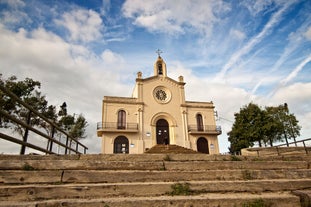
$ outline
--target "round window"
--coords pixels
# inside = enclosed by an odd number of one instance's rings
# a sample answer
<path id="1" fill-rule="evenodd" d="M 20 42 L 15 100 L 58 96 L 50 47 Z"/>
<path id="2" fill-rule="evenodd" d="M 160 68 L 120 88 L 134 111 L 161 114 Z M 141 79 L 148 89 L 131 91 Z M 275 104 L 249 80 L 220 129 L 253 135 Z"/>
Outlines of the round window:
<path id="1" fill-rule="evenodd" d="M 155 88 L 153 92 L 153 95 L 156 101 L 160 103 L 168 103 L 170 101 L 171 97 L 171 92 L 166 88 L 162 86 L 159 86 Z"/>

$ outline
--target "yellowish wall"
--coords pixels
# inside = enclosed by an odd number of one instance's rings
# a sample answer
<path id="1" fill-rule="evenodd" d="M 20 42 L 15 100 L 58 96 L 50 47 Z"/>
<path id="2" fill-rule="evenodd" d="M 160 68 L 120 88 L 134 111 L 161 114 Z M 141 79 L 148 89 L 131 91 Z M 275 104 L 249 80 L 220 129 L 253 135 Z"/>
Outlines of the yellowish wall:
<path id="1" fill-rule="evenodd" d="M 154 71 L 155 75 L 151 77 L 143 79 L 141 73 L 138 73 L 133 93 L 133 97 L 129 98 L 115 97 L 104 97 L 102 112 L 102 122 L 117 122 L 118 111 L 123 109 L 126 113 L 126 123 L 137 123 L 139 127 L 136 132 L 118 131 L 112 132 L 98 131 L 98 136 L 102 137 L 102 153 L 113 153 L 114 140 L 117 136 L 122 135 L 127 137 L 131 146 L 129 148 L 129 153 L 133 154 L 142 153 L 148 148 L 153 147 L 156 143 L 156 121 L 162 118 L 167 120 L 169 124 L 170 140 L 170 144 L 175 144 L 195 150 L 197 150 L 196 142 L 199 137 L 205 137 L 208 141 L 210 154 L 215 154 L 219 153 L 217 134 L 192 134 L 188 133 L 188 125 L 196 125 L 196 116 L 199 112 L 202 116 L 204 125 L 216 125 L 214 114 L 214 107 L 212 102 L 185 102 L 183 77 L 179 77 L 178 82 L 166 76 L 166 66 L 163 61 L 163 75 L 157 75 L 157 64 L 163 60 L 159 57 L 154 67 Z M 155 89 L 159 87 L 163 88 L 171 99 L 164 103 L 155 98 Z M 210 144 L 214 144 L 214 149 L 210 149 Z"/>

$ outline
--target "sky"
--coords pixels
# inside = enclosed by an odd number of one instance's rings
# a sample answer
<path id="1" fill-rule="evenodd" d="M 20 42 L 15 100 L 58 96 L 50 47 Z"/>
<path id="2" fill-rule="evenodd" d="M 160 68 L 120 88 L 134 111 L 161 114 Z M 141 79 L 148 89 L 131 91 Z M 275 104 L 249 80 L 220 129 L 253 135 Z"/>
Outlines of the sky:
<path id="1" fill-rule="evenodd" d="M 276 106 L 287 103 L 290 111 L 296 116 L 302 129 L 300 139 L 311 138 L 311 0 L 305 0 L 131 0 L 53 0 L 49 1 L 39 0 L 0 0 L 0 72 L 6 78 L 15 74 L 20 81 L 27 77 L 41 82 L 41 91 L 47 98 L 50 104 L 60 106 L 65 100 L 69 113 L 82 113 L 88 121 L 87 138 L 81 142 L 89 147 L 88 153 L 101 153 L 101 143 L 96 134 L 96 123 L 101 121 L 102 100 L 104 96 L 118 96 L 131 97 L 137 72 L 142 71 L 144 79 L 153 75 L 153 65 L 157 58 L 156 49 L 163 51 L 161 55 L 167 65 L 169 77 L 177 80 L 180 75 L 184 76 L 186 96 L 187 101 L 213 101 L 218 114 L 217 125 L 221 125 L 223 132 L 218 138 L 221 153 L 227 152 L 229 145 L 227 133 L 231 130 L 234 119 L 234 113 L 238 113 L 240 108 L 252 102 L 262 107 L 269 106 Z M 13 147 L 6 142 L 1 142 L 0 153 L 12 152 Z"/>

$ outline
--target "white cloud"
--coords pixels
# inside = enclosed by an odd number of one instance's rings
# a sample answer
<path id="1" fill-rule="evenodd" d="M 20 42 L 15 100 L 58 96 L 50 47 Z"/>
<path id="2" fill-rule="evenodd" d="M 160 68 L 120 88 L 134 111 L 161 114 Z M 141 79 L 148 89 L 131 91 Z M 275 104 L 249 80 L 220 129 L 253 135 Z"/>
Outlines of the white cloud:
<path id="1" fill-rule="evenodd" d="M 25 5 L 26 5 L 24 1 L 20 0 L 1 0 L 0 3 L 1 4 L 6 4 L 10 7 L 16 9 L 16 8 L 25 7 Z"/>
<path id="2" fill-rule="evenodd" d="M 274 105 L 276 106 L 284 103 L 288 103 L 290 113 L 294 113 L 294 114 L 302 127 L 301 132 L 301 138 L 310 138 L 311 130 L 311 124 L 310 120 L 311 114 L 310 110 L 311 104 L 310 102 L 311 98 L 311 83 L 300 83 L 298 82 L 281 88 L 271 97 L 266 97 L 263 103 L 267 105 Z"/>
<path id="3" fill-rule="evenodd" d="M 287 0 L 263 0 L 265 1 L 259 0 L 245 0 L 244 2 L 243 0 L 241 4 L 246 7 L 249 11 L 251 15 L 255 16 L 260 14 L 262 12 L 267 12 L 272 10 L 276 7 L 282 6 L 283 4 L 287 2 Z"/>
<path id="4" fill-rule="evenodd" d="M 0 6 L 2 4 L 6 4 L 6 5 L 11 8 L 7 10 L 9 11 L 5 11 L 1 12 L 1 16 L 0 20 L 3 24 L 12 25 L 19 23 L 25 23 L 23 24 L 30 23 L 33 21 L 29 18 L 28 14 L 21 10 L 25 7 L 25 3 L 23 1 L 19 0 L 1 0 L 0 2 Z"/>
<path id="5" fill-rule="evenodd" d="M 108 13 L 111 7 L 111 3 L 110 0 L 102 0 L 102 5 L 100 9 L 100 12 L 102 16 L 104 16 L 108 15 Z"/>
<path id="6" fill-rule="evenodd" d="M 127 0 L 123 6 L 123 13 L 125 17 L 134 19 L 134 24 L 146 28 L 151 31 L 173 34 L 180 33 L 184 33 L 187 28 L 191 30 L 195 29 L 195 30 L 208 35 L 211 31 L 214 23 L 220 20 L 216 15 L 222 14 L 230 10 L 229 5 L 221 1 L 209 1 L 201 0 L 189 1 L 185 0 L 173 1 L 164 1 L 166 0 L 153 1 Z"/>
<path id="7" fill-rule="evenodd" d="M 309 29 L 304 33 L 304 36 L 307 38 L 305 39 L 311 40 L 311 27 L 307 28 Z"/>
<path id="8" fill-rule="evenodd" d="M 303 68 L 303 67 L 311 61 L 311 55 L 310 55 L 304 59 L 298 66 L 294 68 L 290 74 L 284 79 L 281 82 L 282 85 L 285 85 L 290 81 L 297 76 L 297 75 Z"/>
<path id="9" fill-rule="evenodd" d="M 274 13 L 268 22 L 263 28 L 260 33 L 259 33 L 251 39 L 240 49 L 233 53 L 228 62 L 223 66 L 221 70 L 216 77 L 215 80 L 219 80 L 223 79 L 229 69 L 230 69 L 236 64 L 240 61 L 243 56 L 251 51 L 255 45 L 256 45 L 263 40 L 262 39 L 266 37 L 274 26 L 278 23 L 282 17 L 282 14 L 288 9 L 292 2 L 290 2 L 286 4 L 276 12 Z"/>
<path id="10" fill-rule="evenodd" d="M 296 108 L 300 108 L 299 107 L 298 105 L 303 106 L 304 106 L 304 104 L 310 105 L 311 95 L 311 83 L 300 83 L 298 82 L 279 89 L 272 98 L 273 101 L 276 102 L 284 102 L 287 100 L 293 103 L 297 103 L 298 104 L 294 107 Z"/>
<path id="11" fill-rule="evenodd" d="M 109 50 L 103 52 L 104 60 L 109 62 L 109 68 L 107 63 L 103 63 L 103 59 L 87 49 L 87 48 L 80 45 L 69 44 L 61 38 L 53 33 L 49 32 L 42 28 L 29 32 L 23 29 L 16 32 L 9 31 L 0 25 L 0 64 L 1 72 L 6 78 L 12 75 L 16 75 L 21 80 L 27 77 L 32 78 L 41 82 L 41 90 L 46 96 L 50 104 L 58 106 L 65 101 L 67 102 L 69 113 L 82 113 L 86 118 L 89 124 L 87 129 L 88 139 L 82 142 L 87 143 L 90 149 L 89 153 L 100 153 L 100 139 L 96 137 L 96 122 L 101 121 L 101 104 L 103 95 L 112 95 L 129 96 L 131 91 L 128 86 L 119 82 L 122 72 L 120 62 L 123 58 Z M 114 68 L 120 68 L 115 72 Z"/>
<path id="12" fill-rule="evenodd" d="M 102 37 L 102 33 L 103 27 L 102 20 L 99 14 L 96 12 L 92 10 L 80 9 L 76 9 L 78 10 L 72 10 L 71 12 L 67 12 L 62 15 L 62 19 L 59 19 L 55 20 L 56 24 L 60 25 L 66 28 L 69 32 L 69 39 L 72 41 L 78 42 L 76 41 L 88 42 L 100 39 Z"/>
<path id="13" fill-rule="evenodd" d="M 256 15 L 262 11 L 267 7 L 271 5 L 272 1 L 273 0 L 267 0 L 263 1 L 259 0 L 256 1 L 250 0 L 248 1 L 243 1 L 242 4 L 243 5 L 248 9 L 251 14 L 255 16 Z"/>
<path id="14" fill-rule="evenodd" d="M 244 40 L 246 37 L 245 33 L 242 32 L 242 31 L 235 29 L 231 29 L 230 31 L 230 35 L 231 35 L 236 39 L 240 40 Z"/>
<path id="15" fill-rule="evenodd" d="M 116 64 L 124 63 L 124 59 L 118 54 L 112 52 L 111 50 L 107 49 L 102 52 L 101 57 L 103 59 L 104 63 L 109 65 Z"/>

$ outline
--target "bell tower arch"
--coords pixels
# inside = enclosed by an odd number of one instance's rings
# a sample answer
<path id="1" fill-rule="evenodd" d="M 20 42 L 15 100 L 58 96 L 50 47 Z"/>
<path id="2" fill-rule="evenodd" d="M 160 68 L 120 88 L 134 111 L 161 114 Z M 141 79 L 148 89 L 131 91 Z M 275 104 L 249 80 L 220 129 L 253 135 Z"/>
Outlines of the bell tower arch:
<path id="1" fill-rule="evenodd" d="M 158 51 L 157 49 L 158 57 L 154 65 L 154 76 L 162 76 L 166 77 L 167 76 L 167 72 L 166 65 L 164 61 L 160 55 L 160 53 L 163 53 L 159 50 Z"/>

